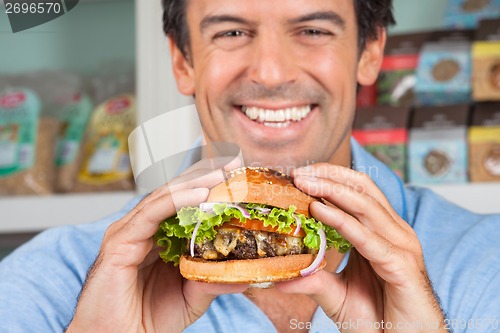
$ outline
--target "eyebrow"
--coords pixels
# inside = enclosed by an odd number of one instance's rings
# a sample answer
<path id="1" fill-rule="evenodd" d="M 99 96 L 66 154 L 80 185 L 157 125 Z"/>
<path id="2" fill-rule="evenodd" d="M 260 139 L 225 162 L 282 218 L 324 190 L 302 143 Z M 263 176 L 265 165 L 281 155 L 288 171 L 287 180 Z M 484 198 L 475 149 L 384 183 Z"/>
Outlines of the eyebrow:
<path id="1" fill-rule="evenodd" d="M 343 30 L 345 30 L 346 24 L 345 20 L 341 16 L 335 12 L 331 11 L 318 11 L 320 12 L 315 12 L 301 16 L 300 17 L 288 20 L 288 24 L 295 24 L 318 20 L 329 21 Z M 243 18 L 237 16 L 227 15 L 211 15 L 203 18 L 203 19 L 200 23 L 200 29 L 202 32 L 210 26 L 217 24 L 231 22 L 231 23 L 250 24 L 250 21 Z"/>
<path id="2" fill-rule="evenodd" d="M 212 15 L 204 17 L 200 24 L 200 29 L 202 32 L 211 25 L 230 22 L 232 23 L 249 24 L 249 21 L 246 20 L 240 17 L 229 15 Z"/>
<path id="3" fill-rule="evenodd" d="M 288 23 L 291 24 L 295 24 L 319 20 L 325 21 L 329 21 L 343 30 L 345 30 L 346 26 L 346 21 L 337 13 L 333 11 L 318 11 L 320 12 L 315 12 L 289 20 Z"/>

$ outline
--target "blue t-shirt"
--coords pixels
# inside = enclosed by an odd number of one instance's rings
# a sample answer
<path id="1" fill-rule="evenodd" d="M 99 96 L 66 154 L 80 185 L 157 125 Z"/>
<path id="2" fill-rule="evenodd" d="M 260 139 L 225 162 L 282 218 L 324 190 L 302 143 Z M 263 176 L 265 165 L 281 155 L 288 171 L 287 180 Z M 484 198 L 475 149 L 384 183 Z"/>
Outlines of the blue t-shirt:
<path id="1" fill-rule="evenodd" d="M 353 139 L 352 144 L 353 164 L 357 170 L 366 172 L 386 195 L 394 208 L 415 230 L 422 244 L 426 264 L 429 276 L 449 319 L 449 326 L 456 332 L 500 332 L 498 326 L 500 319 L 500 215 L 480 215 L 471 213 L 448 202 L 426 189 L 404 188 L 399 179 L 387 167 L 367 153 Z M 137 203 L 138 198 L 121 211 L 93 224 L 60 227 L 45 231 L 0 262 L 0 332 L 61 332 L 71 321 L 80 291 L 88 270 L 98 253 L 103 235 L 108 225 L 123 216 Z M 238 332 L 276 332 L 271 322 L 260 309 L 242 294 L 219 296 L 204 315 L 185 332 L 233 333 Z M 302 326 L 311 327 L 310 332 L 338 332 L 335 326 L 319 307 L 311 323 L 290 322 L 290 331 Z"/>

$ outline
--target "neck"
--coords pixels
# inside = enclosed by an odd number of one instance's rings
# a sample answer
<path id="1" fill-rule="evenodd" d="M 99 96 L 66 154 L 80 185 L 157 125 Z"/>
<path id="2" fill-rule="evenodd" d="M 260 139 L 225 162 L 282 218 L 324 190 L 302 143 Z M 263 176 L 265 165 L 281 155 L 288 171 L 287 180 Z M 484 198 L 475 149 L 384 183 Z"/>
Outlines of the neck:
<path id="1" fill-rule="evenodd" d="M 349 132 L 345 137 L 341 143 L 340 143 L 332 157 L 329 159 L 328 163 L 332 164 L 333 165 L 338 165 L 346 167 L 351 167 L 352 160 L 351 153 L 351 146 L 350 141 L 351 133 Z"/>

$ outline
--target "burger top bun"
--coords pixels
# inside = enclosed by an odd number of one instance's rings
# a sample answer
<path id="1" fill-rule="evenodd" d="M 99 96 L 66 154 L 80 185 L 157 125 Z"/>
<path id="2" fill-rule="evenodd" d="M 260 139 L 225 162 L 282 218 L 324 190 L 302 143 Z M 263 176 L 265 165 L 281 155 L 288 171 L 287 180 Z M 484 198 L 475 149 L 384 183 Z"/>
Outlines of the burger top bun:
<path id="1" fill-rule="evenodd" d="M 289 209 L 290 205 L 296 206 L 297 213 L 310 217 L 309 208 L 310 203 L 319 200 L 306 194 L 294 186 L 292 178 L 280 172 L 265 168 L 256 168 L 246 167 L 233 170 L 227 173 L 227 180 L 211 189 L 208 197 L 207 202 L 255 203 L 264 204 L 284 209 Z"/>

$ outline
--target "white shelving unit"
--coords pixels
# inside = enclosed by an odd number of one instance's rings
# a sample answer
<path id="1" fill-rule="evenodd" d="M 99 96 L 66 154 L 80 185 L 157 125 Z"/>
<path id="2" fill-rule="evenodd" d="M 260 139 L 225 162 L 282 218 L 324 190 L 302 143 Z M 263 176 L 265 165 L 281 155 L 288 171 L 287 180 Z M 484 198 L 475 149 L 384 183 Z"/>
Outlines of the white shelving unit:
<path id="1" fill-rule="evenodd" d="M 446 185 L 439 185 L 427 186 L 435 192 L 448 200 L 473 212 L 485 214 L 500 213 L 500 183 L 470 183 L 466 184 Z"/>

